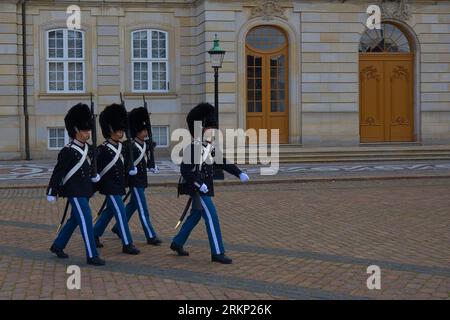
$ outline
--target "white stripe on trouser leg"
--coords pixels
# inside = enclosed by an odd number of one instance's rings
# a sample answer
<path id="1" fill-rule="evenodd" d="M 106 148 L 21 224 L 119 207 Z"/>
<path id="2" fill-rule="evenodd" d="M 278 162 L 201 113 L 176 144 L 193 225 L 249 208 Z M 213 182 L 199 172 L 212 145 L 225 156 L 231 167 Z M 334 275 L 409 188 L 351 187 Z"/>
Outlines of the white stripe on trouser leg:
<path id="1" fill-rule="evenodd" d="M 90 247 L 90 239 L 87 233 L 87 229 L 83 213 L 80 206 L 78 201 L 77 198 L 73 198 L 74 201 L 80 216 L 81 223 L 80 227 L 85 239 L 86 245 L 88 252 L 89 257 L 91 258 L 93 257 L 91 248 Z"/>
<path id="2" fill-rule="evenodd" d="M 135 196 L 137 200 L 139 208 L 138 209 L 145 227 L 146 227 L 147 230 L 150 236 L 150 238 L 152 238 L 154 237 L 147 223 L 147 221 L 144 212 L 142 203 L 138 192 L 137 188 L 133 188 L 134 192 L 135 192 Z"/>
<path id="3" fill-rule="evenodd" d="M 216 251 L 217 254 L 220 254 L 220 251 L 217 238 L 215 231 L 214 226 L 210 212 L 207 206 L 203 200 L 203 199 L 200 198 L 202 205 L 207 215 L 208 219 L 208 224 L 210 228 L 211 233 Z"/>
<path id="4" fill-rule="evenodd" d="M 115 200 L 114 196 L 110 195 L 111 199 L 116 210 L 118 214 L 120 229 L 121 227 L 122 234 L 124 241 L 125 245 L 127 245 L 129 244 L 123 223 L 123 219 L 122 218 L 121 213 Z"/>

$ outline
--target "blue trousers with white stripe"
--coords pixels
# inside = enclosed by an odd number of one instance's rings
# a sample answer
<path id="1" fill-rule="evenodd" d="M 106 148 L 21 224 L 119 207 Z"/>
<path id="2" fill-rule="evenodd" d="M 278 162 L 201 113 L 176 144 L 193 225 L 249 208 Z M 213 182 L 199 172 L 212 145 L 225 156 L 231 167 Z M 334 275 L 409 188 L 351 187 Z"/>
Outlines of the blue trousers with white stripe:
<path id="1" fill-rule="evenodd" d="M 71 206 L 71 215 L 59 233 L 54 242 L 55 246 L 63 250 L 67 245 L 73 233 L 77 226 L 80 226 L 80 231 L 84 241 L 87 257 L 90 258 L 98 256 L 98 252 L 97 252 L 93 234 L 92 217 L 88 198 L 81 197 L 79 198 L 73 197 L 69 199 Z"/>
<path id="2" fill-rule="evenodd" d="M 105 210 L 101 214 L 94 227 L 94 237 L 101 237 L 112 218 L 114 215 L 119 228 L 119 232 L 123 245 L 127 245 L 133 243 L 131 235 L 126 217 L 125 208 L 122 199 L 122 195 L 107 195 L 107 205 Z"/>
<path id="3" fill-rule="evenodd" d="M 198 223 L 202 216 L 205 221 L 211 252 L 213 254 L 221 254 L 225 253 L 222 238 L 218 216 L 212 199 L 208 196 L 201 196 L 201 201 L 202 209 L 192 209 L 190 214 L 182 226 L 178 234 L 174 237 L 173 242 L 179 245 L 184 245 L 193 229 Z"/>
<path id="4" fill-rule="evenodd" d="M 130 189 L 131 193 L 131 198 L 130 202 L 126 205 L 125 209 L 128 222 L 136 210 L 138 211 L 140 220 L 146 237 L 148 239 L 156 237 L 156 233 L 152 225 L 150 220 L 150 216 L 145 195 L 145 188 L 139 187 L 134 187 Z M 118 224 L 117 226 L 117 222 L 113 229 L 117 230 Z"/>

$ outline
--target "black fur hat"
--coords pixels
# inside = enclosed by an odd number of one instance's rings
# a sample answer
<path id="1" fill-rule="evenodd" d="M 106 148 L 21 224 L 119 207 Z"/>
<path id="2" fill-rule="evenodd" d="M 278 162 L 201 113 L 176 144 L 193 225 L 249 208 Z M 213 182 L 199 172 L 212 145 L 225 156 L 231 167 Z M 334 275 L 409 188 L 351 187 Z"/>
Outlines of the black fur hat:
<path id="1" fill-rule="evenodd" d="M 186 119 L 188 126 L 190 132 L 193 137 L 194 135 L 194 121 L 202 121 L 202 128 L 210 127 L 215 128 L 217 127 L 217 123 L 215 119 L 215 108 L 211 104 L 207 103 L 200 103 L 192 109 L 188 114 Z"/>
<path id="2" fill-rule="evenodd" d="M 92 121 L 90 109 L 87 105 L 82 103 L 78 103 L 69 110 L 64 119 L 66 129 L 70 138 L 74 139 L 77 131 L 84 130 L 92 130 Z"/>
<path id="3" fill-rule="evenodd" d="M 125 130 L 127 127 L 127 112 L 123 105 L 119 104 L 111 104 L 102 111 L 99 116 L 99 121 L 103 136 L 106 139 L 110 138 L 112 132 L 120 130 Z"/>
<path id="4" fill-rule="evenodd" d="M 147 111 L 144 107 L 139 107 L 130 111 L 129 115 L 130 127 L 130 132 L 132 137 L 135 138 L 138 132 L 139 132 L 145 129 L 149 129 L 150 120 L 149 115 Z"/>

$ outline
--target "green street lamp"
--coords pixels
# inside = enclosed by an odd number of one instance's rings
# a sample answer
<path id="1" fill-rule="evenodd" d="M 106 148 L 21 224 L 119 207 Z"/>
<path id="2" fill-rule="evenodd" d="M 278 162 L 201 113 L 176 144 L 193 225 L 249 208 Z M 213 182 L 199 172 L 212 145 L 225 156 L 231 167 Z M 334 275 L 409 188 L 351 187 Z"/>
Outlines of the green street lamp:
<path id="1" fill-rule="evenodd" d="M 225 55 L 225 50 L 222 49 L 219 44 L 219 41 L 216 33 L 213 46 L 213 48 L 207 52 L 210 54 L 211 59 L 211 63 L 214 70 L 215 86 L 214 95 L 215 93 L 214 101 L 216 113 L 215 114 L 217 125 L 219 128 L 219 107 L 218 96 L 219 92 L 218 87 L 218 69 L 222 67 L 223 60 Z"/>
<path id="2" fill-rule="evenodd" d="M 222 49 L 219 44 L 219 41 L 216 33 L 212 49 L 207 52 L 210 54 L 211 59 L 211 63 L 214 70 L 214 80 L 215 78 L 214 95 L 215 118 L 217 126 L 217 129 L 219 129 L 219 99 L 218 76 L 218 69 L 222 67 L 223 60 L 225 55 L 225 50 Z M 224 175 L 223 170 L 219 167 L 215 167 L 214 172 L 214 179 L 219 180 L 224 180 Z"/>

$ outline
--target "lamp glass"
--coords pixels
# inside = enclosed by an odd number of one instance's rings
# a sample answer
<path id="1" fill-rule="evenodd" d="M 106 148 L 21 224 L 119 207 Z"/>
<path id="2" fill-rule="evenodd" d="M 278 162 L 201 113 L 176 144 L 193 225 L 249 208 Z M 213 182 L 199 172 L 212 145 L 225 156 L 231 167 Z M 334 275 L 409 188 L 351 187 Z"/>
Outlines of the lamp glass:
<path id="1" fill-rule="evenodd" d="M 221 68 L 222 66 L 223 61 L 225 53 L 226 52 L 222 52 L 218 51 L 220 52 L 209 52 L 211 57 L 211 61 L 212 67 L 214 67 Z"/>

